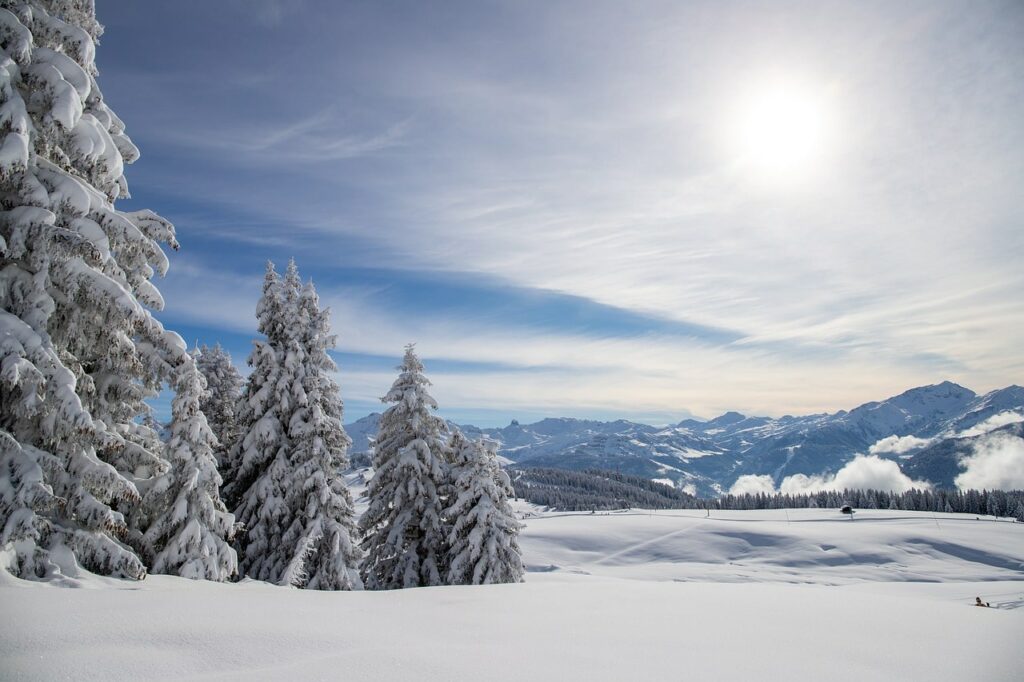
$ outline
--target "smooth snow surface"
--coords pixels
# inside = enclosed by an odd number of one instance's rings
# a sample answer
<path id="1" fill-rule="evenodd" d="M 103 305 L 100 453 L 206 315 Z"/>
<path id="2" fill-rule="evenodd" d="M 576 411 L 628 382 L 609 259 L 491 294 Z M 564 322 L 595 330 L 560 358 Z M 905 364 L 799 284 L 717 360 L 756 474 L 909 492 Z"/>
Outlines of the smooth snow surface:
<path id="1" fill-rule="evenodd" d="M 90 578 L 78 590 L 18 581 L 4 574 L 0 597 L 5 616 L 0 627 L 0 678 L 7 680 L 264 679 L 456 680 L 826 679 L 830 680 L 1019 680 L 1024 666 L 1024 524 L 960 515 L 864 510 L 852 522 L 831 509 L 731 512 L 675 511 L 534 515 L 520 539 L 529 571 L 526 584 L 427 588 L 387 592 L 312 592 L 249 582 L 231 585 L 152 575 L 143 583 Z M 994 606 L 988 609 L 971 606 L 977 595 Z"/>

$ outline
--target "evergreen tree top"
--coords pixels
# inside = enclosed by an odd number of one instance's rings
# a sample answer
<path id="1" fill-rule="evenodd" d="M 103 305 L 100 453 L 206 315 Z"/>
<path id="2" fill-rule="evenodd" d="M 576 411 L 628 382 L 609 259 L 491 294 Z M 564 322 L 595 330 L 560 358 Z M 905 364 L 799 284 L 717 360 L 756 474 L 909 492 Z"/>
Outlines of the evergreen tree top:
<path id="1" fill-rule="evenodd" d="M 424 368 L 415 351 L 415 343 L 410 343 L 405 346 L 405 352 L 402 365 L 397 368 L 404 371 L 422 372 Z"/>
<path id="2" fill-rule="evenodd" d="M 424 367 L 415 352 L 415 344 L 411 343 L 406 346 L 402 364 L 397 367 L 399 374 L 388 393 L 382 398 L 382 402 L 391 402 L 397 404 L 389 410 L 397 409 L 411 411 L 431 409 L 437 410 L 437 403 L 426 389 L 431 383 L 423 373 Z"/>
<path id="3" fill-rule="evenodd" d="M 230 354 L 224 350 L 220 342 L 216 342 L 212 347 L 204 343 L 196 348 L 199 357 L 217 357 L 226 356 L 230 359 Z"/>
<path id="4" fill-rule="evenodd" d="M 294 258 L 290 258 L 286 270 L 285 278 L 286 288 L 292 291 L 298 291 L 301 287 L 301 278 L 300 278 L 297 264 Z"/>
<path id="5" fill-rule="evenodd" d="M 281 298 L 281 285 L 280 278 L 275 269 L 273 262 L 267 260 L 266 268 L 261 297 L 257 305 L 256 313 L 258 321 L 258 331 L 266 336 L 272 343 L 281 339 L 283 330 L 281 316 L 283 305 Z"/>

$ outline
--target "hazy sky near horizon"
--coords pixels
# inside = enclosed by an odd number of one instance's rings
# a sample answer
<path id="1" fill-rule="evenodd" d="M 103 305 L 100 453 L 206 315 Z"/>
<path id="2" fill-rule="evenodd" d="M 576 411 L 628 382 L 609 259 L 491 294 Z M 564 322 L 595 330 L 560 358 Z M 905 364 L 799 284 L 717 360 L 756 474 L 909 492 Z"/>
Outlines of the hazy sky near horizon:
<path id="1" fill-rule="evenodd" d="M 295 259 L 332 308 L 347 421 L 379 409 L 405 342 L 416 341 L 445 416 L 483 426 L 555 415 L 665 422 L 734 410 L 767 415 L 832 411 L 948 378 L 978 391 L 1024 382 L 1024 9 L 1020 2 L 408 2 L 261 0 L 146 2 L 97 0 L 97 14 L 107 28 L 97 51 L 101 88 L 143 155 L 126 173 L 133 196 L 124 208 L 151 208 L 176 223 L 182 245 L 160 287 L 168 304 L 160 319 L 191 341 L 223 343 L 243 367 L 255 332 L 254 312 L 265 261 Z"/>

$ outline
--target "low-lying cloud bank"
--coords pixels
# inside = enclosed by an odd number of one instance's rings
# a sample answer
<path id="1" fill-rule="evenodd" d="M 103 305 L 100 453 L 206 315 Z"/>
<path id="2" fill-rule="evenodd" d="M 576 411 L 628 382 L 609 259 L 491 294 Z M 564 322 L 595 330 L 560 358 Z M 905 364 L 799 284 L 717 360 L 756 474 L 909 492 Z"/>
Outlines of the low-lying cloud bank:
<path id="1" fill-rule="evenodd" d="M 749 475 L 741 476 L 729 490 L 729 494 L 760 493 L 770 494 L 777 492 L 788 494 L 804 494 L 826 490 L 865 489 L 894 492 L 904 492 L 913 488 L 926 489 L 932 486 L 926 481 L 914 480 L 904 474 L 895 462 L 872 455 L 858 455 L 833 475 L 822 475 L 808 476 L 804 474 L 797 474 L 784 478 L 776 491 L 771 477 L 766 475 L 757 476 Z"/>
<path id="2" fill-rule="evenodd" d="M 902 492 L 915 488 L 923 489 L 932 487 L 927 481 L 916 481 L 905 475 L 895 462 L 872 455 L 858 455 L 833 476 L 809 476 L 798 474 L 785 478 L 780 485 L 780 492 L 795 494 L 815 492 L 822 490 L 867 489 L 895 492 Z"/>
<path id="3" fill-rule="evenodd" d="M 981 439 L 974 447 L 974 454 L 964 457 L 959 464 L 965 470 L 953 480 L 959 489 L 999 489 L 1003 490 L 1024 489 L 1024 438 L 1011 434 L 1000 433 Z"/>
<path id="4" fill-rule="evenodd" d="M 995 415 L 976 425 L 959 433 L 957 437 L 973 437 L 983 435 L 999 428 L 1015 423 L 1024 422 L 1024 414 L 1011 411 L 1005 411 Z"/>
<path id="5" fill-rule="evenodd" d="M 869 454 L 903 454 L 926 447 L 942 439 L 951 437 L 962 438 L 980 436 L 1010 424 L 1024 422 L 1024 414 L 1008 410 L 992 416 L 974 426 L 957 433 L 948 432 L 936 438 L 925 438 L 909 435 L 905 436 L 893 435 L 881 439 L 869 447 Z"/>
<path id="6" fill-rule="evenodd" d="M 784 478 L 777 487 L 770 475 L 741 475 L 730 488 L 728 494 L 806 494 L 825 490 L 870 489 L 900 493 L 914 488 L 927 489 L 933 487 L 928 481 L 914 480 L 902 472 L 896 462 L 879 457 L 876 453 L 901 454 L 922 448 L 938 440 L 894 435 L 880 440 L 869 448 L 870 455 L 858 455 L 833 475 L 813 475 L 797 474 Z M 973 444 L 973 453 L 962 458 L 958 464 L 964 471 L 953 480 L 959 489 L 1017 490 L 1024 489 L 1024 438 L 1014 433 L 991 433 L 1010 424 L 1024 422 L 1024 413 L 1005 411 L 957 434 L 957 437 L 981 437 Z"/>
<path id="7" fill-rule="evenodd" d="M 777 492 L 772 477 L 768 475 L 744 475 L 739 477 L 729 489 L 729 494 L 737 495 L 750 494 L 755 495 L 760 493 L 771 494 Z"/>
<path id="8" fill-rule="evenodd" d="M 902 454 L 907 452 L 925 447 L 933 443 L 935 439 L 929 439 L 912 436 L 901 436 L 894 435 L 881 439 L 869 447 L 869 454 L 885 453 Z"/>

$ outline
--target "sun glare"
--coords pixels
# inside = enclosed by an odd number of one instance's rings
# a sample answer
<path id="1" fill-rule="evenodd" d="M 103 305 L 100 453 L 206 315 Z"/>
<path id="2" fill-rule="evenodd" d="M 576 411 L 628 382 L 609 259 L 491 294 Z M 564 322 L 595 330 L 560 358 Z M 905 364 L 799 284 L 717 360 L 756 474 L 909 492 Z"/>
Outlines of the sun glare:
<path id="1" fill-rule="evenodd" d="M 729 134 L 737 154 L 743 165 L 776 177 L 792 177 L 804 175 L 814 170 L 827 142 L 827 114 L 824 100 L 808 91 L 787 84 L 771 84 L 751 93 L 739 104 Z"/>

